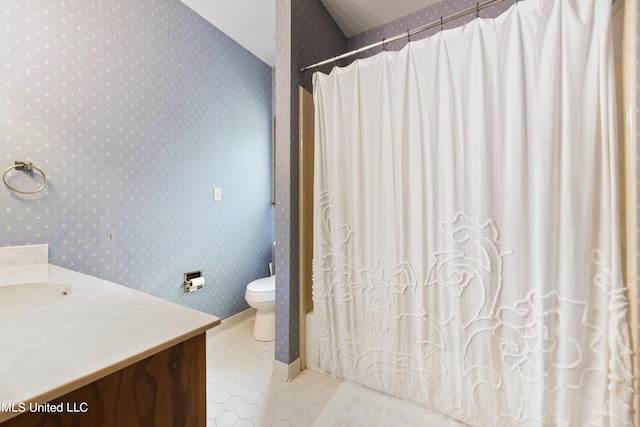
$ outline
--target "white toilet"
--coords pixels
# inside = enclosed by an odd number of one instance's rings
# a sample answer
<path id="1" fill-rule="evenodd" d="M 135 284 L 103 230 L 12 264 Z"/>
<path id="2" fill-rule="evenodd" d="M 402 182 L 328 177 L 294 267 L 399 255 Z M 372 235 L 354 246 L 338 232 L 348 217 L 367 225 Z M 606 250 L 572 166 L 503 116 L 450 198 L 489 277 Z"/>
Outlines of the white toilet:
<path id="1" fill-rule="evenodd" d="M 248 284 L 245 295 L 245 299 L 250 306 L 257 309 L 253 333 L 253 337 L 259 341 L 271 341 L 275 340 L 275 287 L 276 275 L 258 279 Z"/>

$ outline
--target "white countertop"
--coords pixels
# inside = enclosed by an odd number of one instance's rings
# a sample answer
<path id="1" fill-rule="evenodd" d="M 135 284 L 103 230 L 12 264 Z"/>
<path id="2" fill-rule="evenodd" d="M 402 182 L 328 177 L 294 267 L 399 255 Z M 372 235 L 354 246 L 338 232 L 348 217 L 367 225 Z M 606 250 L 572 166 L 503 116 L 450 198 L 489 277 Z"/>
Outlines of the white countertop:
<path id="1" fill-rule="evenodd" d="M 110 282 L 53 265 L 42 263 L 30 265 L 0 268 L 0 286 L 22 283 L 45 282 L 69 285 L 71 289 L 68 295 L 52 303 L 23 312 L 0 317 L 0 403 L 36 402 L 41 403 L 54 399 L 156 353 L 195 336 L 220 323 L 219 318 Z M 0 422 L 19 414 L 0 412 Z"/>

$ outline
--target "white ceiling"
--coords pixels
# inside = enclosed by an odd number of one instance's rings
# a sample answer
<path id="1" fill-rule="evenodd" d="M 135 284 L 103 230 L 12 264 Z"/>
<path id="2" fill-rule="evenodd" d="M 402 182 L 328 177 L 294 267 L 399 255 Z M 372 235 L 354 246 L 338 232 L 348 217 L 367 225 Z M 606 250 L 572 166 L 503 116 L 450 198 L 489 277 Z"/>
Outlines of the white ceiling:
<path id="1" fill-rule="evenodd" d="M 275 0 L 180 0 L 185 4 L 267 64 L 273 67 L 275 63 Z M 438 2 L 438 0 L 321 0 L 347 38 L 384 24 Z"/>

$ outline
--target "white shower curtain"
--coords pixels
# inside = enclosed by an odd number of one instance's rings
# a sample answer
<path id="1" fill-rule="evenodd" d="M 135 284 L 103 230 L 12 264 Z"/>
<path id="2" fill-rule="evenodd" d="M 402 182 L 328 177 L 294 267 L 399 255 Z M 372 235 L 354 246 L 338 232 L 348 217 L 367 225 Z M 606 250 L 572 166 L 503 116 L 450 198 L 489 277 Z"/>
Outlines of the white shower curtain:
<path id="1" fill-rule="evenodd" d="M 630 426 L 631 371 L 624 289 L 621 279 L 616 160 L 615 108 L 609 0 L 524 0 L 494 20 L 482 19 L 410 44 L 399 52 L 386 52 L 313 77 L 316 110 L 314 272 L 313 293 L 320 367 L 329 373 L 420 404 L 474 426 Z"/>

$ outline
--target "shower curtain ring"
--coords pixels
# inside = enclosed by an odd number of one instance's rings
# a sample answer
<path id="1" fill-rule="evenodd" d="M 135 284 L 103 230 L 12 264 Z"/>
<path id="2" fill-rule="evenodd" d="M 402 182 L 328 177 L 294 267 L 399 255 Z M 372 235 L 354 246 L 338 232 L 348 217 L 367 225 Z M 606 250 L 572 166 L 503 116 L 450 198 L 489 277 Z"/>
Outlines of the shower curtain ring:
<path id="1" fill-rule="evenodd" d="M 479 5 L 480 7 L 480 2 L 477 2 L 476 7 L 476 18 L 477 18 L 481 17 L 479 16 L 480 10 Z"/>
<path id="2" fill-rule="evenodd" d="M 411 41 L 411 37 L 410 30 L 407 30 L 407 42 L 410 43 Z"/>
<path id="3" fill-rule="evenodd" d="M 440 20 L 440 30 L 442 33 L 443 29 L 443 18 L 441 15 Z"/>
<path id="4" fill-rule="evenodd" d="M 383 50 L 384 51 L 386 52 L 387 50 L 386 38 L 383 38 L 382 42 Z"/>

